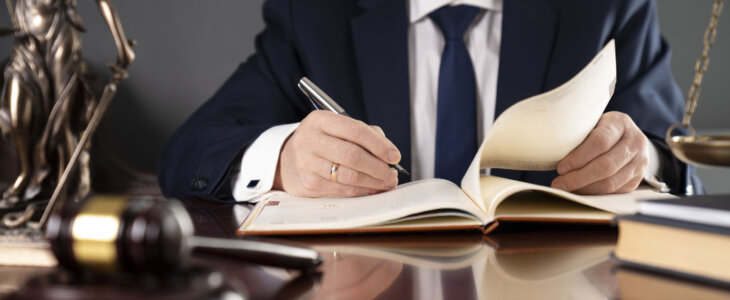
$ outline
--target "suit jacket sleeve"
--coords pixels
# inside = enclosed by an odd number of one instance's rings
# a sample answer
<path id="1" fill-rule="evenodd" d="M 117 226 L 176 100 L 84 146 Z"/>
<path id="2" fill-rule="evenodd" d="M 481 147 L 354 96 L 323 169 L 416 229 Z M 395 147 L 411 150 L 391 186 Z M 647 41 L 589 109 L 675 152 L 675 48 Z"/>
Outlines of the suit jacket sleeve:
<path id="1" fill-rule="evenodd" d="M 230 181 L 230 170 L 233 163 L 239 160 L 242 153 L 262 132 L 275 125 L 298 122 L 309 112 L 308 102 L 296 92 L 296 83 L 303 74 L 288 16 L 289 9 L 287 0 L 266 1 L 263 8 L 263 13 L 266 29 L 256 37 L 256 53 L 240 66 L 209 101 L 202 106 L 176 131 L 167 143 L 162 152 L 158 169 L 160 185 L 165 196 L 181 198 L 199 198 L 215 200 L 232 200 Z"/>
<path id="2" fill-rule="evenodd" d="M 684 112 L 684 102 L 682 94 L 672 75 L 670 64 L 671 53 L 668 45 L 660 33 L 657 12 L 654 1 L 624 1 L 622 12 L 618 13 L 613 34 L 617 42 L 617 82 L 616 93 L 607 107 L 607 111 L 616 110 L 626 112 L 657 147 L 662 157 L 661 180 L 668 184 L 674 194 L 683 194 L 694 185 L 694 192 L 702 192 L 703 188 L 693 168 L 676 159 L 669 150 L 664 140 L 666 130 L 671 124 L 679 122 Z"/>

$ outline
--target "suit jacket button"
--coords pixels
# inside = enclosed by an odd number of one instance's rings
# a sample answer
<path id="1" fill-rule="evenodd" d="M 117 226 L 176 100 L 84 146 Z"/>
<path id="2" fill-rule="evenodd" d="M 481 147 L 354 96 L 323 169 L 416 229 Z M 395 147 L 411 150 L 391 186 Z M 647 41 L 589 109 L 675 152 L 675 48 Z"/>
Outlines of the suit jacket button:
<path id="1" fill-rule="evenodd" d="M 191 185 L 191 189 L 194 190 L 202 190 L 206 188 L 207 186 L 207 180 L 203 179 L 195 178 L 197 179 L 194 179 Z"/>

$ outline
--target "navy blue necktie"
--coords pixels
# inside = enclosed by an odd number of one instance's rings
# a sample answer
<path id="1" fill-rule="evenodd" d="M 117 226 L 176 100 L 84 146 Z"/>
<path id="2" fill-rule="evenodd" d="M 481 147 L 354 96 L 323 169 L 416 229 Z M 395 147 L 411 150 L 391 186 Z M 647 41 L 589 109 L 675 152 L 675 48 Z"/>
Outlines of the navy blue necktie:
<path id="1" fill-rule="evenodd" d="M 432 12 L 429 16 L 440 29 L 444 37 L 445 44 L 441 59 L 438 84 L 438 94 L 435 163 L 435 177 L 446 179 L 459 185 L 478 148 L 476 101 L 476 81 L 472 62 L 463 40 L 464 33 L 479 12 L 479 8 L 463 5 L 458 6 L 446 6 Z"/>

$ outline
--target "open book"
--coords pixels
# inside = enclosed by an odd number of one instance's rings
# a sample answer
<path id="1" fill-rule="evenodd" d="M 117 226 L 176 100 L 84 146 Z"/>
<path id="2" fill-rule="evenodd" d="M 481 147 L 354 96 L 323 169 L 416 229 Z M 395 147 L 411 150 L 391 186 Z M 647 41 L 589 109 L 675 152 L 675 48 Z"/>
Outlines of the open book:
<path id="1" fill-rule="evenodd" d="M 307 234 L 460 229 L 475 228 L 488 233 L 502 221 L 598 222 L 609 223 L 615 214 L 630 214 L 636 212 L 636 200 L 661 198 L 661 194 L 645 189 L 626 194 L 585 197 L 543 186 L 480 174 L 481 169 L 496 168 L 527 170 L 554 170 L 558 162 L 583 141 L 597 123 L 613 93 L 616 82 L 616 60 L 613 39 L 574 77 L 562 85 L 548 92 L 525 99 L 511 106 L 496 119 L 461 182 L 461 187 L 442 179 L 425 179 L 401 185 L 390 191 L 375 195 L 352 198 L 302 198 L 280 193 L 259 202 L 237 231 L 239 235 L 274 234 Z"/>

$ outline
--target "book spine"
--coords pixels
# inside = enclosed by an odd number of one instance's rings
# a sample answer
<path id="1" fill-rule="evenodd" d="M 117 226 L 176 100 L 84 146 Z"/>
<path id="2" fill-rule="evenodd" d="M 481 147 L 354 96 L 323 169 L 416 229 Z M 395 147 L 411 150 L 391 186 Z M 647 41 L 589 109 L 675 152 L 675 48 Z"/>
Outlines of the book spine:
<path id="1" fill-rule="evenodd" d="M 611 253 L 611 260 L 621 266 L 619 267 L 625 267 L 641 271 L 648 271 L 657 275 L 658 276 L 667 276 L 679 279 L 687 279 L 698 283 L 709 284 L 726 288 L 730 288 L 730 282 L 715 278 L 708 277 L 696 274 L 688 273 L 640 263 L 622 259 L 616 256 L 615 253 Z"/>

